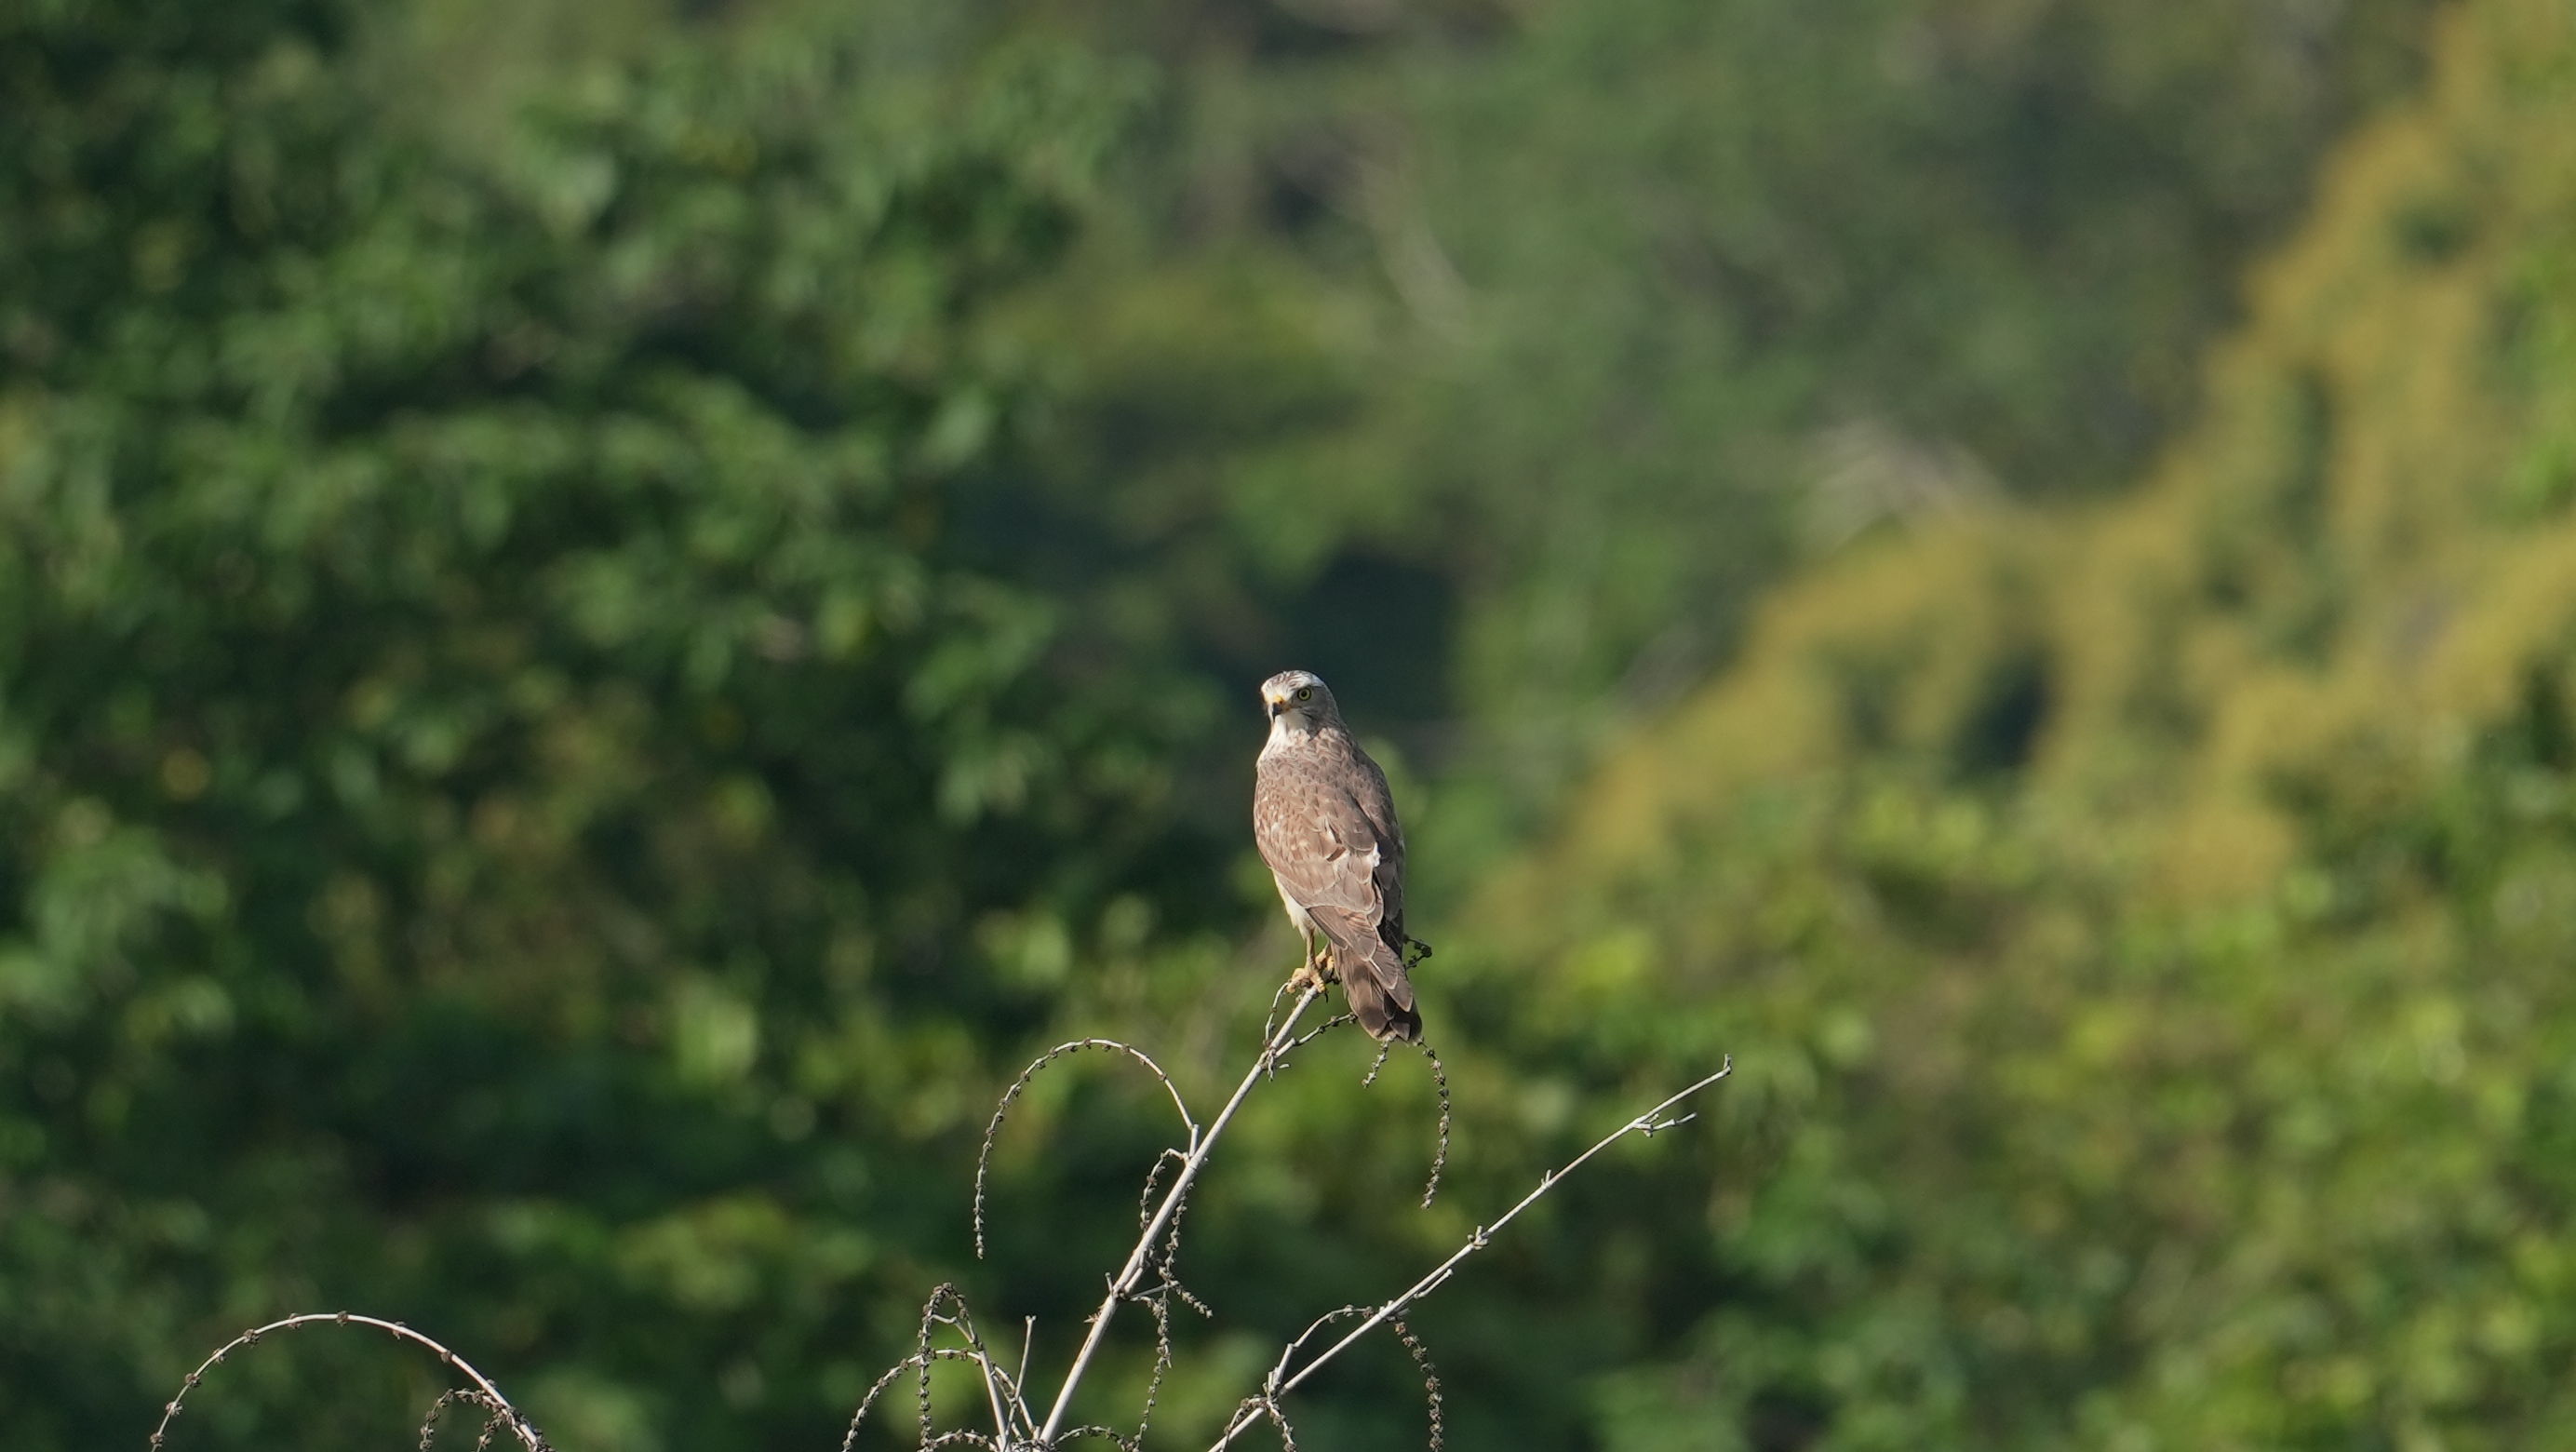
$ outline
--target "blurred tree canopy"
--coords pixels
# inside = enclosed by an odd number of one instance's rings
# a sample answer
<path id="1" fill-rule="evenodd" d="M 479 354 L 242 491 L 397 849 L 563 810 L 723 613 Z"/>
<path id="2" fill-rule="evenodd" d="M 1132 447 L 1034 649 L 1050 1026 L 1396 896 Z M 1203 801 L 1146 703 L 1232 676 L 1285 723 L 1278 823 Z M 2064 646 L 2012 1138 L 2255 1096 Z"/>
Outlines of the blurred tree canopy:
<path id="1" fill-rule="evenodd" d="M 0 1438 L 30 1450 L 134 1443 L 202 1352 L 273 1313 L 346 1305 L 426 1326 L 495 1373 L 569 1449 L 827 1445 L 935 1281 L 965 1279 L 990 1325 L 1040 1316 L 1039 1365 L 1064 1351 L 1126 1236 L 1155 1101 L 1079 1069 L 1042 1082 L 1002 1144 L 994 1262 L 967 1260 L 966 1177 L 995 1090 L 1051 1037 L 1124 1031 L 1202 1086 L 1233 1065 L 1288 952 L 1243 841 L 1251 680 L 1311 664 L 1394 746 L 1439 956 L 1424 975 L 1462 1115 L 1450 1189 L 1413 1212 L 1431 1112 L 1418 1076 L 1311 1070 L 1267 1088 L 1202 1195 L 1183 1269 L 1222 1317 L 1189 1324 L 1162 1417 L 1176 1441 L 1212 1422 L 1311 1314 L 1405 1282 L 1570 1147 L 1732 1050 L 1716 1131 L 1615 1155 L 1423 1311 L 1462 1446 L 2545 1445 L 2567 1421 L 2571 901 L 2576 338 L 2576 37 L 2558 0 L 2463 0 L 2417 81 L 2421 2 L 1616 4 L 695 5 L 37 0 L 0 15 Z M 228 1365 L 180 1424 L 181 1446 L 405 1436 L 431 1382 L 383 1349 L 313 1343 Z M 1410 1446 L 1407 1367 L 1393 1355 L 1326 1380 L 1300 1426 L 1317 1446 Z M 1128 1345 L 1096 1392 L 1107 1416 L 1145 1367 Z"/>
<path id="2" fill-rule="evenodd" d="M 708 1445 L 724 1407 L 624 1389 L 718 1374 L 810 1435 L 856 1394 L 814 1367 L 815 1349 L 904 1319 L 932 1135 L 978 1112 L 980 1052 L 1041 1022 L 1076 941 L 1106 950 L 1235 911 L 1217 858 L 1175 816 L 1166 759 L 1203 724 L 1209 693 L 1169 662 L 1073 658 L 1057 648 L 1062 609 L 1023 579 L 968 483 L 1019 407 L 1020 369 L 978 327 L 991 302 L 1061 253 L 1118 94 L 1074 53 L 1030 54 L 944 88 L 872 86 L 857 36 L 800 30 L 674 50 L 531 107 L 507 151 L 474 166 L 379 123 L 351 9 L 299 3 L 41 7 L 0 31 L 8 161 L 0 444 L 1 1061 L 9 1084 L 0 1351 L 13 1447 L 138 1438 L 172 1357 L 216 1323 L 296 1301 L 387 1303 L 501 1357 L 551 1345 L 568 1443 Z"/>
<path id="3" fill-rule="evenodd" d="M 2061 1 L 1881 0 L 1821 7 L 1796 0 L 1501 4 L 1501 0 L 1167 0 L 1149 5 L 1038 7 L 1071 28 L 1161 59 L 1168 79 L 1117 177 L 1127 200 L 1077 262 L 1085 286 L 1057 294 L 1072 394 L 1045 470 L 1078 498 L 1112 500 L 1119 537 L 1191 563 L 1169 571 L 1212 658 L 1257 677 L 1283 652 L 1368 688 L 1386 726 L 1460 782 L 1440 862 L 1536 825 L 1608 729 L 1674 695 L 1731 652 L 1747 600 L 1811 554 L 1872 526 L 1990 497 L 2082 498 L 2129 477 L 2194 403 L 2199 350 L 2237 314 L 2236 269 L 2301 211 L 2307 176 L 2327 142 L 2416 74 L 2419 0 L 2183 0 L 2140 11 Z M 1347 626 L 1352 596 L 1374 602 L 1372 631 Z"/>
<path id="4" fill-rule="evenodd" d="M 2448 16 L 2428 99 L 2357 136 L 2330 167 L 2312 225 L 2255 275 L 2252 324 L 2211 362 L 2208 413 L 2132 497 L 2079 512 L 1993 511 L 1855 556 L 1774 598 L 1739 667 L 1620 753 L 1562 839 L 1499 883 L 1477 915 L 1516 967 L 1463 997 L 1513 1001 L 1525 1059 L 1575 1059 L 1649 1084 L 1728 1045 L 1742 1054 L 1705 1221 L 1648 1257 L 1671 1266 L 1710 1246 L 1685 1354 L 1598 1385 L 1605 1446 L 2557 1446 L 2567 1442 L 2575 1186 L 2566 1128 L 2576 1034 L 2576 753 L 2566 680 L 2576 642 L 2576 491 L 2565 401 L 2576 394 L 2574 19 L 2548 0 L 2493 0 Z M 1677 1292 L 1640 1284 L 1640 1315 Z"/>

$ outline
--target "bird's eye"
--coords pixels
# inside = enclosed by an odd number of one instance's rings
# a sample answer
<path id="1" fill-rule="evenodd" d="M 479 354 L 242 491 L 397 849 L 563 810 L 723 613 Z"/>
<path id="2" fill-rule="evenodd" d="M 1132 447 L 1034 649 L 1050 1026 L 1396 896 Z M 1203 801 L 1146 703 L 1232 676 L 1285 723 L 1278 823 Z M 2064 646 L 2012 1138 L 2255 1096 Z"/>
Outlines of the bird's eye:
<path id="1" fill-rule="evenodd" d="M 1313 687 L 1301 687 L 1295 693 L 1295 700 L 1302 702 L 1311 700 L 1313 693 Z"/>

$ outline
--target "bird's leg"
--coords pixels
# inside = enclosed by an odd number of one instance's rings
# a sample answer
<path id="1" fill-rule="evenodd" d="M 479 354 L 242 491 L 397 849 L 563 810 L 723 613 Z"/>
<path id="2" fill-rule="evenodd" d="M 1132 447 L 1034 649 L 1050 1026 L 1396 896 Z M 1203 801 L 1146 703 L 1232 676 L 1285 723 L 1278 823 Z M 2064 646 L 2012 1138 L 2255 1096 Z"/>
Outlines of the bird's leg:
<path id="1" fill-rule="evenodd" d="M 1319 950 L 1317 931 L 1301 923 L 1298 927 L 1305 944 L 1305 959 L 1289 981 L 1290 989 L 1321 991 L 1330 978 L 1326 965 L 1329 943 Z"/>

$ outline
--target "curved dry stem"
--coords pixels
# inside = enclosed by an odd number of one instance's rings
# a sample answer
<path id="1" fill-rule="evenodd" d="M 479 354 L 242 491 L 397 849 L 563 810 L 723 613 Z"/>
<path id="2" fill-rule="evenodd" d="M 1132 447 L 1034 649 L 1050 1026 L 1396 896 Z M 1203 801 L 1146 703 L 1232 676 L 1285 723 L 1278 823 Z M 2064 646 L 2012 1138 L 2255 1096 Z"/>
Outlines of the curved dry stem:
<path id="1" fill-rule="evenodd" d="M 1434 1158 L 1420 1205 L 1428 1209 L 1434 1202 L 1448 1153 L 1451 1127 L 1451 1098 L 1444 1066 L 1428 1042 L 1416 1041 L 1414 1045 L 1429 1062 L 1439 1101 L 1439 1117 Z M 1374 1085 L 1394 1046 L 1394 1040 L 1380 1042 L 1374 1062 L 1361 1081 L 1364 1087 Z"/>
<path id="2" fill-rule="evenodd" d="M 1264 1381 L 1265 1390 L 1275 1395 L 1295 1354 L 1318 1332 L 1339 1321 L 1354 1316 L 1368 1314 L 1370 1307 L 1351 1303 L 1326 1313 L 1312 1322 L 1285 1346 Z"/>
<path id="3" fill-rule="evenodd" d="M 1160 1177 L 1166 1165 L 1176 1161 L 1186 1165 L 1187 1153 L 1167 1146 L 1159 1152 L 1146 1177 L 1140 1192 L 1138 1222 L 1140 1230 L 1149 1223 L 1153 1214 L 1155 1193 L 1160 1186 Z"/>
<path id="4" fill-rule="evenodd" d="M 1731 1075 L 1731 1055 L 1718 1071 L 1675 1093 L 1612 1131 L 1559 1169 L 1546 1173 L 1537 1186 L 1489 1226 L 1480 1226 L 1463 1246 L 1406 1290 L 1375 1310 L 1368 1318 L 1291 1375 L 1282 1376 L 1295 1351 L 1318 1330 L 1356 1309 L 1347 1307 L 1326 1316 L 1303 1332 L 1284 1352 L 1265 1383 L 1264 1397 L 1248 1399 L 1208 1451 L 1220 1452 L 1259 1419 L 1250 1409 L 1296 1388 L 1376 1326 L 1397 1319 L 1406 1309 L 1445 1283 L 1468 1256 L 1489 1246 L 1492 1236 L 1529 1208 L 1564 1178 L 1631 1132 L 1648 1137 L 1689 1120 L 1695 1115 L 1663 1117 L 1677 1105 Z"/>
<path id="5" fill-rule="evenodd" d="M 934 1434 L 930 1379 L 930 1373 L 933 1363 L 931 1342 L 937 1320 L 937 1309 L 942 1299 L 952 1293 L 952 1287 L 942 1285 L 934 1290 L 925 1307 L 919 1328 L 918 1375 L 916 1382 L 916 1396 L 920 1442 L 925 1448 Z"/>
<path id="6" fill-rule="evenodd" d="M 1305 1046 L 1328 1032 L 1343 1026 L 1357 1023 L 1354 1015 L 1344 1013 L 1331 1016 L 1314 1028 L 1284 1044 L 1273 1058 L 1272 1072 L 1287 1066 L 1287 1056 L 1294 1051 Z"/>
<path id="7" fill-rule="evenodd" d="M 1301 985 L 1298 977 L 1292 976 L 1275 989 L 1273 997 L 1265 1014 L 1261 1037 L 1265 1044 L 1273 1042 L 1276 1037 L 1277 1021 L 1282 1003 L 1287 1001 L 1291 992 L 1299 989 Z"/>
<path id="8" fill-rule="evenodd" d="M 1155 1330 L 1155 1354 L 1134 1438 L 1139 1444 L 1149 1429 L 1163 1383 L 1173 1363 L 1174 1357 L 1171 1340 L 1171 1282 L 1167 1281 L 1163 1293 L 1142 1298 L 1153 1321 Z"/>
<path id="9" fill-rule="evenodd" d="M 859 1429 L 877 1401 L 898 1377 L 911 1368 L 915 1358 L 908 1357 L 886 1370 L 863 1396 L 847 1428 L 840 1452 L 852 1452 Z"/>
<path id="10" fill-rule="evenodd" d="M 1275 1398 L 1267 1395 L 1257 1395 L 1243 1399 L 1238 1407 L 1232 1424 L 1237 1427 L 1248 1427 L 1253 1422 L 1265 1417 L 1276 1427 L 1282 1439 L 1283 1452 L 1298 1452 L 1292 1428 Z M 1233 1429 L 1228 1431 L 1228 1439 L 1234 1435 Z"/>
<path id="11" fill-rule="evenodd" d="M 1015 1400 L 1019 1394 L 1007 1375 L 978 1352 L 958 1348 L 934 1347 L 925 1355 L 918 1353 L 907 1357 L 886 1369 L 863 1397 L 846 1428 L 840 1452 L 851 1452 L 866 1417 L 895 1381 L 908 1372 L 926 1372 L 929 1361 L 954 1361 L 977 1365 L 988 1375 L 1002 1378 Z M 966 1436 L 990 1439 L 989 1434 L 965 1432 Z M 941 1438 L 956 1438 L 960 1433 L 936 1434 Z"/>
<path id="12" fill-rule="evenodd" d="M 430 1452 L 440 1415 L 450 1404 L 461 1401 L 483 1408 L 489 1413 L 477 1442 L 478 1448 L 485 1446 L 501 1419 L 502 1409 L 488 1400 L 478 1389 L 467 1387 L 455 1387 L 442 1392 L 425 1414 L 419 1429 L 417 1441 L 419 1452 Z"/>
<path id="13" fill-rule="evenodd" d="M 166 1405 L 148 1445 L 157 1450 L 165 1444 L 168 1428 L 183 1408 L 187 1394 L 200 1384 L 208 1372 L 235 1351 L 254 1344 L 271 1334 L 315 1325 L 360 1326 L 384 1332 L 397 1340 L 431 1351 L 450 1369 L 470 1380 L 477 1401 L 493 1410 L 497 1424 L 506 1425 L 527 1452 L 551 1452 L 541 1432 L 481 1372 L 443 1344 L 399 1322 L 344 1311 L 294 1315 L 248 1330 L 218 1349 L 185 1377 L 181 1388 Z"/>
<path id="14" fill-rule="evenodd" d="M 1424 1345 L 1401 1319 L 1390 1321 L 1389 1327 L 1410 1354 L 1424 1378 L 1428 1420 L 1427 1452 L 1443 1452 L 1445 1441 L 1444 1404 L 1437 1371 Z"/>
<path id="15" fill-rule="evenodd" d="M 1012 1083 L 1001 1098 L 985 1132 L 979 1152 L 972 1201 L 972 1217 L 976 1256 L 983 1259 L 986 1252 L 984 1208 L 990 1158 L 1010 1106 L 1027 1088 L 1039 1072 L 1059 1059 L 1088 1050 L 1106 1050 L 1124 1054 L 1147 1069 L 1166 1088 L 1188 1133 L 1188 1144 L 1195 1148 L 1201 1132 L 1176 1084 L 1150 1055 L 1122 1041 L 1104 1038 L 1087 1038 L 1058 1045 L 1035 1059 Z"/>
<path id="16" fill-rule="evenodd" d="M 1203 1134 L 1193 1131 L 1191 1150 L 1155 1214 L 1145 1228 L 1090 1321 L 1083 1344 L 1056 1395 L 1048 1415 L 1034 1440 L 1042 1447 L 1050 1443 L 1063 1423 L 1073 1396 L 1096 1355 L 1119 1304 L 1137 1289 L 1166 1226 L 1176 1222 L 1192 1185 L 1224 1131 L 1256 1084 L 1262 1080 L 1294 1034 L 1298 1021 L 1313 1003 L 1319 990 L 1311 986 L 1304 989 L 1278 1028 L 1267 1036 L 1255 1062 Z"/>
<path id="17" fill-rule="evenodd" d="M 1165 1245 L 1153 1264 L 1159 1283 L 1155 1291 L 1133 1294 L 1128 1298 L 1144 1304 L 1155 1321 L 1155 1357 L 1149 1376 L 1134 1441 L 1141 1443 L 1158 1403 L 1160 1391 L 1174 1359 L 1171 1337 L 1171 1302 L 1176 1298 L 1205 1317 L 1213 1313 L 1180 1283 L 1173 1272 L 1186 1206 L 1172 1216 Z M 1176 1161 L 1186 1166 L 1187 1156 L 1166 1147 L 1149 1170 L 1139 1199 L 1139 1229 L 1151 1223 L 1155 1196 L 1164 1166 Z"/>
<path id="18" fill-rule="evenodd" d="M 1435 1051 L 1426 1043 L 1416 1043 L 1429 1064 L 1438 1097 L 1439 1111 L 1435 1154 L 1421 1203 L 1422 1208 L 1429 1208 L 1434 1202 L 1449 1151 L 1452 1120 L 1452 1107 L 1450 1089 L 1444 1066 Z"/>
<path id="19" fill-rule="evenodd" d="M 1183 1187 L 1181 1204 L 1169 1218 L 1167 1233 L 1161 1251 L 1150 1261 L 1160 1283 L 1154 1295 L 1173 1294 L 1203 1316 L 1212 1316 L 1214 1312 L 1179 1282 L 1174 1272 L 1187 1205 L 1186 1191 Z M 1155 1208 L 1155 1195 L 1164 1166 L 1177 1161 L 1186 1169 L 1189 1157 L 1177 1150 L 1165 1148 L 1149 1170 L 1140 1194 L 1138 1222 L 1141 1230 L 1151 1224 Z M 1141 1301 L 1147 1299 L 1147 1294 L 1136 1294 L 1129 1298 Z"/>
<path id="20" fill-rule="evenodd" d="M 1001 1371 L 973 1324 L 963 1293 L 952 1284 L 942 1283 L 924 1305 L 920 1330 L 920 1350 L 927 1354 L 935 1326 L 946 1325 L 962 1336 L 982 1373 L 996 1436 L 1006 1441 L 1018 1430 L 1034 1430 L 1019 1386 L 1012 1376 Z M 927 1366 L 925 1362 L 919 1390 L 924 1437 L 928 1436 L 929 1419 Z"/>

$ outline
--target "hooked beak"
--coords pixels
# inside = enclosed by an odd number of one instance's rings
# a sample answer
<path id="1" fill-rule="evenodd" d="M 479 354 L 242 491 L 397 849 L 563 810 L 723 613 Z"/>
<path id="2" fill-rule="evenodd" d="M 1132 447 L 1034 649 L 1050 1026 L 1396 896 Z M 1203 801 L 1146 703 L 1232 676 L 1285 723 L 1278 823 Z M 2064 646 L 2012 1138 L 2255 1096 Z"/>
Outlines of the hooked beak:
<path id="1" fill-rule="evenodd" d="M 1274 721 L 1285 711 L 1287 704 L 1284 699 L 1276 698 L 1265 698 L 1264 703 L 1268 720 Z"/>

